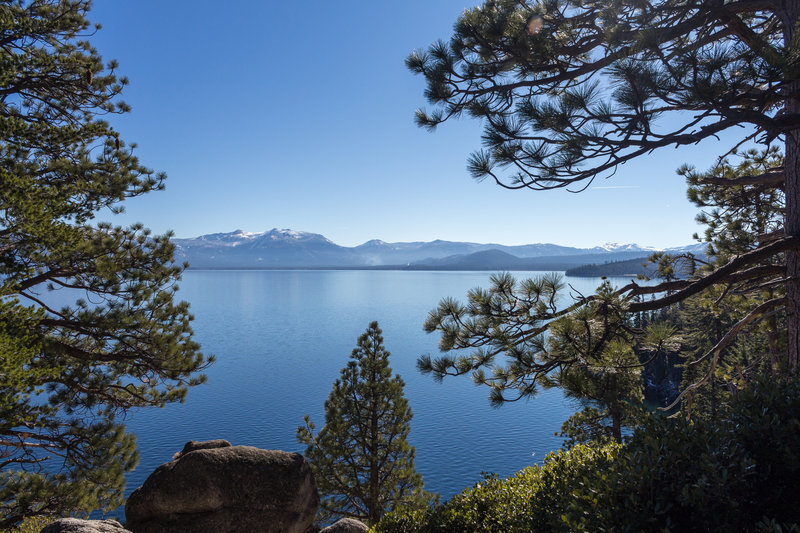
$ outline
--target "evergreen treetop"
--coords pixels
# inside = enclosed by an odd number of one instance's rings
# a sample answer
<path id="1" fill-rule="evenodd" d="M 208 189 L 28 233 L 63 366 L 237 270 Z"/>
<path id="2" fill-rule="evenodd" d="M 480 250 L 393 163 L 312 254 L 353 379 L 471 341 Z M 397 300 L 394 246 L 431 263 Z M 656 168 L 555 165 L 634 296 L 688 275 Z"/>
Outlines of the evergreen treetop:
<path id="1" fill-rule="evenodd" d="M 384 347 L 382 333 L 377 322 L 372 322 L 364 334 L 360 336 L 346 367 L 342 369 L 325 404 L 325 425 L 318 433 L 314 434 L 315 426 L 306 415 L 305 425 L 298 428 L 297 439 L 307 446 L 305 454 L 310 463 L 321 497 L 321 512 L 324 520 L 332 516 L 352 517 L 374 525 L 385 512 L 401 506 L 414 507 L 424 500 L 422 477 L 414 467 L 415 449 L 407 442 L 412 414 L 403 393 L 404 383 L 398 374 L 393 377 L 388 359 L 390 354 Z"/>

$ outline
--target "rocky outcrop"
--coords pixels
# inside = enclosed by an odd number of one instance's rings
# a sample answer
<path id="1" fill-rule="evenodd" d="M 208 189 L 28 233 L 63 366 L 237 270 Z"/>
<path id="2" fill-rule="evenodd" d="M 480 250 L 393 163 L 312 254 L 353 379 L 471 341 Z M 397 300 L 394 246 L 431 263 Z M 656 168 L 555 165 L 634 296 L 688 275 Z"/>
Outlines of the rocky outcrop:
<path id="1" fill-rule="evenodd" d="M 301 454 L 259 449 L 248 446 L 232 446 L 226 441 L 189 442 L 173 460 L 158 467 L 141 486 L 130 495 L 125 508 L 128 528 L 135 533 L 174 533 L 197 532 L 232 533 L 304 533 L 310 528 L 319 505 L 319 499 L 309 466 Z"/>
<path id="2" fill-rule="evenodd" d="M 40 533 L 132 533 L 115 520 L 85 520 L 73 518 L 61 518 L 43 528 Z"/>
<path id="3" fill-rule="evenodd" d="M 364 533 L 368 531 L 368 527 L 360 521 L 348 518 L 343 518 L 332 525 L 321 530 L 319 533 Z"/>
<path id="4" fill-rule="evenodd" d="M 215 440 L 203 441 L 188 441 L 180 452 L 177 452 L 172 458 L 173 460 L 178 458 L 183 455 L 192 451 L 203 449 L 215 449 L 227 447 L 231 447 L 232 445 L 229 441 L 222 439 L 213 439 Z"/>

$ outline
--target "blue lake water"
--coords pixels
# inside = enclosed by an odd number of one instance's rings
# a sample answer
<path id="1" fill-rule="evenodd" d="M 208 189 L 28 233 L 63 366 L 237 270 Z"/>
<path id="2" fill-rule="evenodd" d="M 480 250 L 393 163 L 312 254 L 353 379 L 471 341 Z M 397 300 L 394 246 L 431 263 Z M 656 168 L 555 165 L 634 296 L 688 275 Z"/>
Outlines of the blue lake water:
<path id="1" fill-rule="evenodd" d="M 409 441 L 416 449 L 418 471 L 423 475 L 427 490 L 440 493 L 445 499 L 480 480 L 484 471 L 506 476 L 543 459 L 548 452 L 559 448 L 562 440 L 554 434 L 576 408 L 557 390 L 543 391 L 531 401 L 508 404 L 496 410 L 488 406 L 488 389 L 474 386 L 468 377 L 449 378 L 440 383 L 418 373 L 414 365 L 419 354 L 437 354 L 438 335 L 425 333 L 421 327 L 428 312 L 446 295 L 463 299 L 470 288 L 489 285 L 488 272 L 334 271 L 187 271 L 178 296 L 191 303 L 196 337 L 206 353 L 216 354 L 217 362 L 207 370 L 208 383 L 190 390 L 186 403 L 128 413 L 126 421 L 129 431 L 137 435 L 141 458 L 138 468 L 128 476 L 128 492 L 139 486 L 157 466 L 169 460 L 189 440 L 227 439 L 234 444 L 303 452 L 294 435 L 305 413 L 320 427 L 324 424 L 323 406 L 332 385 L 370 321 L 379 320 L 393 370 L 406 381 L 405 393 L 414 414 Z M 600 282 L 600 278 L 565 278 L 579 292 L 590 295 Z M 519 277 L 532 277 L 538 272 L 515 273 Z M 626 278 L 611 279 L 617 286 L 627 282 Z"/>

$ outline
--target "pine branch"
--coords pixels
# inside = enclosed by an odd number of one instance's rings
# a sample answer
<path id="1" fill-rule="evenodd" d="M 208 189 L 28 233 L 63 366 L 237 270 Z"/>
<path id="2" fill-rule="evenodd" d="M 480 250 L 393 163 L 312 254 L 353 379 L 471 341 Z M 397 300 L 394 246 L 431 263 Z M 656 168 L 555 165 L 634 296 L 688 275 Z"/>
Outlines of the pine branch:
<path id="1" fill-rule="evenodd" d="M 701 379 L 685 388 L 672 403 L 665 407 L 659 409 L 664 411 L 668 411 L 676 407 L 686 395 L 695 391 L 708 382 L 714 374 L 722 351 L 729 345 L 743 328 L 762 318 L 767 312 L 786 301 L 785 297 L 771 299 L 764 302 L 751 311 L 731 328 L 727 332 L 720 341 L 717 342 L 715 346 L 694 363 L 698 363 L 711 357 L 711 364 L 707 371 Z"/>

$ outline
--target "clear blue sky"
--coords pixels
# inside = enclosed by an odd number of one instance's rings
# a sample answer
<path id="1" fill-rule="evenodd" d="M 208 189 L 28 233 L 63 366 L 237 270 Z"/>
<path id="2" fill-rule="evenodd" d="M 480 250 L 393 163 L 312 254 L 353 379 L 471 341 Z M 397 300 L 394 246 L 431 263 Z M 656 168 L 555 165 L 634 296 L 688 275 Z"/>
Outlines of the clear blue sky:
<path id="1" fill-rule="evenodd" d="M 643 245 L 666 246 L 688 244 L 698 227 L 693 219 L 697 211 L 685 198 L 685 186 L 674 170 L 685 161 L 705 170 L 721 150 L 713 142 L 683 150 L 667 149 L 644 160 L 623 166 L 616 175 L 577 195 L 566 191 L 506 191 L 491 183 L 472 181 L 466 170 L 466 157 L 480 145 L 480 123 L 467 119 L 445 124 L 432 134 L 413 125 L 413 111 L 424 104 L 424 80 L 405 69 L 404 58 L 413 50 L 450 37 L 452 24 L 463 9 L 478 3 L 461 0 L 375 2 L 346 0 L 305 2 L 176 0 L 96 0 L 90 18 L 104 27 L 92 40 L 105 60 L 118 59 L 121 73 L 132 80 L 123 97 L 134 111 L 112 121 L 126 142 L 137 142 L 136 152 L 145 165 L 168 174 L 167 189 L 126 203 L 126 213 L 109 219 L 118 224 L 141 222 L 159 234 L 171 228 L 179 238 L 232 230 L 262 231 L 277 227 L 321 233 L 338 244 L 352 246 L 377 237 L 390 242 L 439 239 L 514 244 L 544 242 L 587 247 L 608 242 L 636 242 Z"/>

